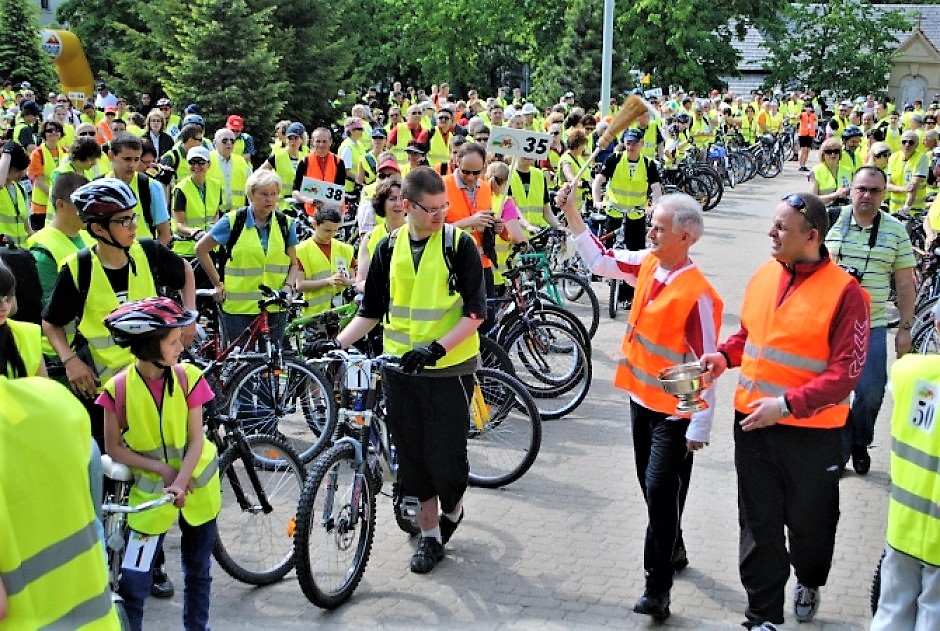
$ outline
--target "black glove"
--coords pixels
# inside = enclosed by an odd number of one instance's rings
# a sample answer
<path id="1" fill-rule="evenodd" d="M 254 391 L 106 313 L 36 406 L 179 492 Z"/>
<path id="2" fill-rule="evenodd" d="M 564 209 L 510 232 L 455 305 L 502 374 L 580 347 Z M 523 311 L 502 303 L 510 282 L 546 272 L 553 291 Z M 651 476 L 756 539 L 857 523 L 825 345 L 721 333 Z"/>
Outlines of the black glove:
<path id="1" fill-rule="evenodd" d="M 436 340 L 427 345 L 417 347 L 405 353 L 401 358 L 400 364 L 403 372 L 413 374 L 418 374 L 427 366 L 431 366 L 435 365 L 437 361 L 445 356 L 447 351 Z"/>
<path id="2" fill-rule="evenodd" d="M 340 343 L 334 338 L 323 338 L 314 341 L 306 346 L 306 354 L 315 357 L 321 357 L 330 351 L 341 349 Z"/>

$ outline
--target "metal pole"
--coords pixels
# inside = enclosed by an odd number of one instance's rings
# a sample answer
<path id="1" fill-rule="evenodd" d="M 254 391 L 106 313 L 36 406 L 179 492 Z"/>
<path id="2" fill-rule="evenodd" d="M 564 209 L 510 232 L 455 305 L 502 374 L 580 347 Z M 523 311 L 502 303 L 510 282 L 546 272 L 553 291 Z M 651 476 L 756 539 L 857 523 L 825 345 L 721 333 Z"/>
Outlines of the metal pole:
<path id="1" fill-rule="evenodd" d="M 602 119 L 610 114 L 610 101 L 612 66 L 612 46 L 614 11 L 614 0 L 605 0 L 604 7 L 604 25 L 602 49 L 602 78 L 600 102 L 600 111 Z"/>

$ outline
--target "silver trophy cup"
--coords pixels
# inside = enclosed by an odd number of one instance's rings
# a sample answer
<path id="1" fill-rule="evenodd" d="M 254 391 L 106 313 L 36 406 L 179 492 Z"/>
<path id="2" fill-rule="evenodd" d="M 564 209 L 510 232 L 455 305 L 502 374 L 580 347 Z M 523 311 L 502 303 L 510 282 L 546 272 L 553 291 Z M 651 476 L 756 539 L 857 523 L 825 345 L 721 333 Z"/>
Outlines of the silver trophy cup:
<path id="1" fill-rule="evenodd" d="M 709 405 L 701 398 L 701 393 L 713 382 L 709 371 L 696 362 L 674 365 L 659 372 L 658 378 L 665 392 L 680 399 L 676 410 L 677 414 L 689 414 L 706 409 Z"/>

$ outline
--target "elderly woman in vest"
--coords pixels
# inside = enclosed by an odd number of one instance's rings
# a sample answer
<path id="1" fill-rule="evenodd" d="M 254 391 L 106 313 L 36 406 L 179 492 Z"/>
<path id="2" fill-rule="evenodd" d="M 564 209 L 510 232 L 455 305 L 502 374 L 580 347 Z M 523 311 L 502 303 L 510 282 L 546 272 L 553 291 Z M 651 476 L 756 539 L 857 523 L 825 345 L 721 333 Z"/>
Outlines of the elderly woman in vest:
<path id="1" fill-rule="evenodd" d="M 247 180 L 248 206 L 225 214 L 197 243 L 196 255 L 216 290 L 216 299 L 222 303 L 222 323 L 226 339 L 232 340 L 248 327 L 255 316 L 259 313 L 258 300 L 262 298 L 260 286 L 265 285 L 273 289 L 293 290 L 298 272 L 297 267 L 296 248 L 298 240 L 294 221 L 276 210 L 281 196 L 281 178 L 274 171 L 262 169 L 253 173 Z M 272 307 L 269 311 L 272 340 L 278 341 L 282 338 L 287 314 Z M 209 253 L 218 245 L 226 246 L 228 254 L 224 281 L 213 265 Z"/>

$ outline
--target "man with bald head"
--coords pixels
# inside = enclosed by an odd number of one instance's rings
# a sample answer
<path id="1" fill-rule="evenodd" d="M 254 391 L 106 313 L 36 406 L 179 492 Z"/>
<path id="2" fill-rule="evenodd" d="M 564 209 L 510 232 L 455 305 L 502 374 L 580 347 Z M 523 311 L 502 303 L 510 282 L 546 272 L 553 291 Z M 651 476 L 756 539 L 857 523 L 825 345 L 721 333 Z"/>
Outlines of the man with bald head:
<path id="1" fill-rule="evenodd" d="M 235 133 L 226 126 L 216 131 L 214 138 L 214 148 L 210 155 L 210 164 L 207 177 L 218 180 L 222 185 L 222 205 L 221 210 L 223 214 L 233 209 L 241 208 L 247 204 L 246 189 L 247 178 L 252 172 L 251 166 L 243 156 L 234 152 L 234 146 L 236 139 Z"/>

